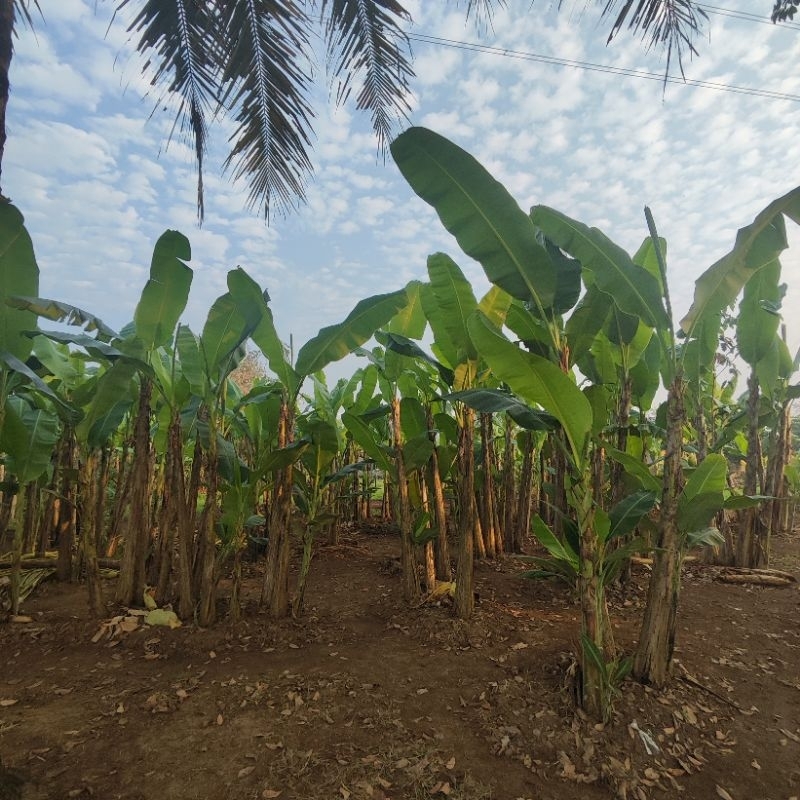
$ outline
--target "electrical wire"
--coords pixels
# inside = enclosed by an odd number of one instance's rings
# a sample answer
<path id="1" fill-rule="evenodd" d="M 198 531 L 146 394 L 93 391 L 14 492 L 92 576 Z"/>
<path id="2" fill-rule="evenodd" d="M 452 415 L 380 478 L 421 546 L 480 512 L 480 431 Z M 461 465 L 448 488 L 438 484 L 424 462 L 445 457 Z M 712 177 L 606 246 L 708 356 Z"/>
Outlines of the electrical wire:
<path id="1" fill-rule="evenodd" d="M 409 31 L 408 36 L 409 40 L 440 47 L 445 47 L 526 61 L 624 76 L 629 77 L 715 90 L 764 98 L 800 103 L 800 95 L 753 87 L 738 86 L 720 82 L 686 78 L 648 71 L 562 58 L 536 53 L 509 49 L 433 36 Z"/>
<path id="2" fill-rule="evenodd" d="M 727 17 L 743 21 L 767 25 L 775 25 L 769 16 L 760 15 L 749 12 L 742 11 L 701 3 L 697 3 L 697 8 L 709 14 Z M 778 24 L 778 28 L 800 30 L 800 24 L 788 20 Z"/>

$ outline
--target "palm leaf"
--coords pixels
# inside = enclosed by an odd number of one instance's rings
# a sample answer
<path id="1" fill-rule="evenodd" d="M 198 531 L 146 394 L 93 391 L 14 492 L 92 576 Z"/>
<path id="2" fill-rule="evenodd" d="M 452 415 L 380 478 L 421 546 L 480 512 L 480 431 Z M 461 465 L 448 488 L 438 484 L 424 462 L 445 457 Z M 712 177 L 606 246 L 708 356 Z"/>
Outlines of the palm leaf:
<path id="1" fill-rule="evenodd" d="M 347 100 L 356 82 L 360 83 L 356 99 L 357 109 L 370 111 L 373 127 L 382 151 L 390 138 L 395 123 L 405 119 L 410 109 L 408 102 L 409 82 L 413 72 L 408 54 L 408 39 L 401 26 L 401 22 L 410 20 L 410 15 L 397 0 L 322 0 L 322 14 L 327 17 L 325 33 L 328 50 L 328 66 L 339 80 L 336 96 L 339 104 Z"/>
<path id="2" fill-rule="evenodd" d="M 313 168 L 309 158 L 312 112 L 308 97 L 311 79 L 306 66 L 309 61 L 308 19 L 302 5 L 288 0 L 238 0 L 219 4 L 221 24 L 225 31 L 225 48 L 222 54 L 222 103 L 232 108 L 237 126 L 231 139 L 233 147 L 224 165 L 234 179 L 245 178 L 249 181 L 249 203 L 253 206 L 262 205 L 267 219 L 273 207 L 285 213 L 299 200 L 304 200 L 306 181 Z"/>
<path id="3" fill-rule="evenodd" d="M 137 50 L 146 57 L 145 71 L 151 72 L 151 82 L 153 86 L 161 85 L 165 88 L 156 103 L 160 104 L 169 96 L 177 99 L 176 115 L 170 138 L 177 127 L 192 140 L 198 169 L 197 204 L 198 215 L 202 221 L 204 212 L 203 191 L 203 163 L 206 150 L 207 128 L 207 113 L 217 105 L 218 93 L 218 66 L 222 40 L 216 10 L 220 4 L 200 2 L 193 0 L 146 0 L 127 30 L 140 34 Z M 117 9 L 124 9 L 132 0 L 120 0 Z"/>
<path id="4" fill-rule="evenodd" d="M 608 38 L 608 43 L 626 26 L 635 33 L 641 33 L 642 39 L 649 39 L 649 46 L 666 48 L 667 56 L 665 80 L 669 73 L 669 68 L 674 54 L 677 58 L 680 71 L 683 76 L 683 57 L 686 50 L 691 55 L 697 54 L 691 38 L 701 31 L 702 21 L 708 17 L 695 0 L 623 0 L 622 7 L 617 15 Z M 615 0 L 607 0 L 603 14 L 611 13 L 620 3 Z"/>

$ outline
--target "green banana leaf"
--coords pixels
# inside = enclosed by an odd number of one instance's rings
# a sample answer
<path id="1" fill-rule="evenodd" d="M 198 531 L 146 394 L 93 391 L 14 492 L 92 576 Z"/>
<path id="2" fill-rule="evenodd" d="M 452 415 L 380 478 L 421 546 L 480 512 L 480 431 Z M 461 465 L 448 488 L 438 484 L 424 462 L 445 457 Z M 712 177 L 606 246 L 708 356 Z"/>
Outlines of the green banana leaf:
<path id="1" fill-rule="evenodd" d="M 659 495 L 654 491 L 639 491 L 625 497 L 614 506 L 609 513 L 610 522 L 609 539 L 616 537 L 625 536 L 633 531 L 645 515 L 649 513 L 657 501 Z"/>
<path id="2" fill-rule="evenodd" d="M 553 305 L 556 289 L 556 272 L 547 251 L 537 240 L 535 227 L 510 194 L 475 158 L 447 139 L 425 128 L 412 127 L 396 138 L 390 149 L 397 166 L 414 191 L 435 209 L 445 228 L 455 237 L 463 251 L 482 265 L 490 282 L 502 288 L 514 297 L 525 301 L 533 299 L 545 310 Z"/>
<path id="3" fill-rule="evenodd" d="M 590 228 L 560 212 L 545 206 L 535 206 L 531 212 L 531 218 L 550 240 L 579 260 L 584 268 L 591 271 L 593 280 L 597 288 L 611 296 L 616 307 L 627 314 L 640 318 L 651 327 L 667 326 L 667 318 L 659 282 L 645 269 L 636 265 L 628 254 L 596 228 Z"/>
<path id="4" fill-rule="evenodd" d="M 769 353 L 777 336 L 780 323 L 780 316 L 777 310 L 786 288 L 779 285 L 781 270 L 780 262 L 776 259 L 761 269 L 745 284 L 736 321 L 736 338 L 739 354 L 748 365 L 754 366 Z"/>
<path id="5" fill-rule="evenodd" d="M 59 380 L 61 385 L 70 387 L 74 386 L 84 373 L 80 361 L 71 354 L 69 348 L 65 345 L 57 345 L 49 337 L 38 335 L 33 338 L 33 354 L 55 379 Z"/>
<path id="6" fill-rule="evenodd" d="M 508 293 L 498 286 L 492 286 L 486 294 L 481 299 L 478 304 L 478 309 L 497 327 L 502 327 L 505 323 L 508 311 L 511 306 L 513 299 Z"/>
<path id="7" fill-rule="evenodd" d="M 435 445 L 431 440 L 426 432 L 425 432 L 407 440 L 403 447 L 404 464 L 406 468 L 407 472 L 422 468 L 427 465 L 433 453 Z"/>
<path id="8" fill-rule="evenodd" d="M 37 316 L 43 317 L 49 320 L 75 326 L 79 326 L 89 333 L 96 331 L 99 340 L 106 342 L 121 336 L 108 326 L 98 317 L 84 310 L 60 301 L 32 296 L 15 296 L 8 299 L 8 304 L 15 308 L 28 310 Z"/>
<path id="9" fill-rule="evenodd" d="M 553 533 L 547 524 L 537 515 L 532 518 L 532 527 L 534 535 L 550 554 L 555 559 L 565 562 L 576 572 L 579 570 L 579 559 L 578 555 L 572 547 L 561 542 Z"/>
<path id="10" fill-rule="evenodd" d="M 176 345 L 180 359 L 180 366 L 184 377 L 188 382 L 192 392 L 198 397 L 205 397 L 206 391 L 206 385 L 205 372 L 203 366 L 202 354 L 200 350 L 199 340 L 187 325 L 179 325 L 177 330 Z"/>
<path id="11" fill-rule="evenodd" d="M 724 506 L 724 493 L 727 487 L 726 479 L 727 473 L 727 460 L 723 455 L 711 453 L 703 460 L 689 477 L 678 500 L 677 524 L 680 532 L 687 533 L 706 528 L 710 520 Z"/>
<path id="12" fill-rule="evenodd" d="M 76 434 L 79 440 L 87 444 L 90 449 L 103 447 L 118 428 L 125 415 L 131 408 L 136 396 L 134 381 L 137 371 L 134 364 L 124 361 L 117 361 L 98 377 L 89 405 L 85 410 L 85 416 L 76 427 Z"/>
<path id="13" fill-rule="evenodd" d="M 427 320 L 430 326 L 434 341 L 430 348 L 437 360 L 452 371 L 459 363 L 458 349 L 448 334 L 445 322 L 445 315 L 440 308 L 432 287 L 429 283 L 424 283 L 420 290 L 421 303 Z M 452 385 L 453 381 L 450 381 L 448 385 Z"/>
<path id="14" fill-rule="evenodd" d="M 204 360 L 204 372 L 214 386 L 224 379 L 234 367 L 236 352 L 255 328 L 241 312 L 237 302 L 229 291 L 217 299 L 209 311 L 200 339 L 201 350 Z M 192 378 L 187 377 L 192 384 Z"/>
<path id="15" fill-rule="evenodd" d="M 606 451 L 607 456 L 621 464 L 627 475 L 639 483 L 643 490 L 658 493 L 661 489 L 661 480 L 650 472 L 649 468 L 641 460 L 614 448 L 607 448 Z"/>
<path id="16" fill-rule="evenodd" d="M 20 484 L 24 485 L 40 477 L 49 469 L 53 453 L 59 438 L 60 428 L 58 416 L 51 411 L 38 407 L 20 395 L 12 395 L 6 398 L 3 429 L 0 433 L 0 448 L 6 455 L 6 472 L 15 475 Z"/>
<path id="17" fill-rule="evenodd" d="M 428 257 L 427 266 L 430 283 L 450 341 L 455 345 L 459 364 L 465 361 L 477 359 L 477 353 L 467 330 L 467 322 L 478 306 L 470 283 L 465 277 L 459 266 L 448 255 L 441 253 L 436 253 Z"/>
<path id="18" fill-rule="evenodd" d="M 22 333 L 36 327 L 36 314 L 29 309 L 7 306 L 7 300 L 14 295 L 37 295 L 39 286 L 39 270 L 36 260 L 31 239 L 24 225 L 24 218 L 18 209 L 4 200 L 0 205 L 0 351 L 7 352 L 24 362 L 32 350 L 31 340 Z"/>
<path id="19" fill-rule="evenodd" d="M 396 470 L 393 459 L 384 448 L 375 432 L 363 418 L 350 412 L 345 412 L 342 416 L 342 422 L 350 433 L 355 441 L 373 461 L 376 465 L 391 475 L 396 475 Z"/>
<path id="20" fill-rule="evenodd" d="M 719 313 L 732 304 L 744 286 L 758 270 L 771 263 L 787 246 L 784 215 L 800 223 L 800 186 L 771 203 L 756 216 L 754 222 L 738 231 L 733 249 L 709 268 L 696 280 L 694 298 L 688 313 L 681 321 L 681 328 L 688 336 L 694 328 L 706 315 Z"/>
<path id="21" fill-rule="evenodd" d="M 4 367 L 18 376 L 22 382 L 28 385 L 36 392 L 52 401 L 59 416 L 66 424 L 74 425 L 82 418 L 82 412 L 74 407 L 52 390 L 48 384 L 44 381 L 23 362 L 10 353 L 0 351 L 0 366 Z"/>
<path id="22" fill-rule="evenodd" d="M 765 495 L 745 495 L 733 494 L 725 498 L 722 506 L 727 510 L 741 510 L 756 507 L 765 501 L 775 499 L 773 496 Z"/>
<path id="23" fill-rule="evenodd" d="M 179 319 L 186 306 L 192 281 L 193 273 L 185 262 L 191 259 L 191 247 L 188 239 L 178 231 L 167 230 L 158 238 L 152 257 L 149 278 L 143 290 L 134 314 L 135 333 L 148 351 L 171 342 Z"/>
<path id="24" fill-rule="evenodd" d="M 342 323 L 322 328 L 317 335 L 303 345 L 298 354 L 295 369 L 299 375 L 306 376 L 313 374 L 323 369 L 329 364 L 343 358 L 368 341 L 379 328 L 389 322 L 409 301 L 404 289 L 392 293 L 373 296 L 360 301 Z"/>
<path id="25" fill-rule="evenodd" d="M 417 340 L 422 339 L 427 325 L 427 320 L 422 305 L 421 290 L 422 282 L 414 279 L 406 285 L 405 289 L 408 300 L 407 304 L 389 322 L 385 329 L 391 333 Z"/>
<path id="26" fill-rule="evenodd" d="M 422 350 L 420 346 L 410 339 L 395 333 L 380 332 L 375 335 L 377 340 L 382 343 L 387 350 L 409 357 L 423 360 L 435 367 L 443 382 L 448 386 L 452 386 L 454 378 L 453 371 Z"/>
<path id="27" fill-rule="evenodd" d="M 440 399 L 446 401 L 459 401 L 479 412 L 494 413 L 507 413 L 519 426 L 528 430 L 552 430 L 558 427 L 558 420 L 552 415 L 546 412 L 534 409 L 518 400 L 507 392 L 497 389 L 478 388 L 465 390 L 444 395 Z"/>
<path id="28" fill-rule="evenodd" d="M 580 467 L 584 457 L 586 439 L 592 428 L 593 420 L 591 406 L 569 375 L 565 374 L 557 365 L 543 358 L 524 351 L 506 339 L 480 312 L 476 312 L 469 321 L 469 330 L 473 341 L 494 374 L 509 386 L 513 392 L 529 402 L 538 404 L 559 420 L 566 434 L 575 463 Z"/>

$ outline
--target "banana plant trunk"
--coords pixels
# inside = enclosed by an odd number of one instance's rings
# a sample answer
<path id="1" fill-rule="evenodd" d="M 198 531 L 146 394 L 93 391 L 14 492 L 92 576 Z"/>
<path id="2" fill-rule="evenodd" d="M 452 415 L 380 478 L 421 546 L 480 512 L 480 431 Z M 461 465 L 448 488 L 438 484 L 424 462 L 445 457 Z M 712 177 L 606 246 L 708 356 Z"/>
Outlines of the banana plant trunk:
<path id="1" fill-rule="evenodd" d="M 502 478 L 502 516 L 503 520 L 501 540 L 503 552 L 508 553 L 520 552 L 516 549 L 517 529 L 516 521 L 517 501 L 515 482 L 515 448 L 513 434 L 513 421 L 510 416 L 506 414 L 504 433 L 504 444 Z"/>
<path id="2" fill-rule="evenodd" d="M 260 604 L 267 607 L 272 618 L 276 619 L 285 617 L 289 610 L 289 578 L 292 492 L 293 484 L 293 467 L 290 465 L 276 473 L 269 516 L 268 533 L 269 539 L 266 566 Z M 294 416 L 292 406 L 285 399 L 281 407 L 278 435 L 278 448 L 285 448 L 293 439 Z"/>
<path id="3" fill-rule="evenodd" d="M 21 565 L 23 550 L 24 530 L 26 511 L 26 501 L 28 493 L 24 491 L 26 487 L 20 486 L 13 500 L 12 523 L 13 527 L 12 558 L 10 578 L 11 610 L 13 615 L 18 615 L 21 601 Z"/>
<path id="4" fill-rule="evenodd" d="M 760 385 L 754 368 L 748 378 L 748 389 L 749 393 L 747 406 L 748 422 L 748 447 L 744 486 L 744 493 L 748 495 L 758 494 L 761 454 L 759 416 L 760 402 Z M 765 536 L 758 507 L 744 509 L 741 513 L 737 535 L 736 550 L 736 567 L 758 567 L 764 555 Z"/>
<path id="5" fill-rule="evenodd" d="M 668 681 L 674 647 L 683 549 L 677 521 L 678 500 L 682 487 L 681 455 L 682 451 L 682 430 L 686 418 L 684 402 L 684 384 L 682 371 L 678 370 L 668 392 L 668 411 L 660 519 L 658 527 L 653 567 L 649 585 L 646 607 L 633 667 L 634 676 L 642 682 L 660 688 Z"/>
<path id="6" fill-rule="evenodd" d="M 774 498 L 765 504 L 764 516 L 767 521 L 767 537 L 765 545 L 765 562 L 769 564 L 771 552 L 771 537 L 773 533 L 782 533 L 783 508 L 788 502 L 785 489 L 785 469 L 790 452 L 787 446 L 788 436 L 791 423 L 791 401 L 785 401 L 781 406 L 778 412 L 777 424 L 774 430 L 770 447 L 765 494 Z"/>
<path id="7" fill-rule="evenodd" d="M 192 589 L 192 566 L 190 548 L 193 535 L 190 509 L 187 504 L 192 503 L 196 508 L 196 498 L 190 495 L 187 497 L 185 475 L 183 461 L 183 443 L 180 416 L 176 411 L 170 425 L 168 443 L 168 462 L 170 470 L 167 477 L 173 489 L 173 497 L 175 505 L 174 521 L 176 527 L 178 559 L 178 615 L 183 619 L 188 619 L 192 615 L 194 608 Z"/>
<path id="8" fill-rule="evenodd" d="M 591 472 L 584 470 L 570 490 L 572 505 L 576 512 L 579 532 L 580 568 L 578 579 L 578 589 L 581 611 L 582 651 L 580 655 L 581 669 L 581 705 L 591 717 L 606 722 L 611 716 L 610 696 L 602 665 L 608 663 L 613 656 L 613 645 L 603 583 L 598 570 L 600 562 L 600 549 L 594 521 L 595 504 Z M 589 651 L 590 646 L 594 650 L 595 658 Z"/>
<path id="9" fill-rule="evenodd" d="M 411 604 L 418 599 L 420 591 L 419 576 L 417 572 L 412 528 L 411 509 L 403 448 L 403 439 L 401 426 L 400 405 L 399 399 L 395 397 L 391 404 L 393 439 L 397 477 L 396 493 L 397 499 L 396 508 L 398 525 L 400 530 L 401 550 L 401 559 L 404 599 Z"/>
<path id="10" fill-rule="evenodd" d="M 62 582 L 70 581 L 72 577 L 72 565 L 76 526 L 76 489 L 73 477 L 75 469 L 75 439 L 73 433 L 70 431 L 63 435 L 58 457 L 60 478 L 60 497 L 58 498 L 56 523 L 58 553 L 56 571 L 57 579 Z"/>
<path id="11" fill-rule="evenodd" d="M 106 451 L 95 449 L 88 454 L 82 472 L 81 490 L 83 511 L 81 531 L 83 552 L 83 558 L 88 594 L 89 613 L 95 618 L 103 616 L 106 611 L 99 571 L 98 556 L 98 548 L 105 512 L 106 482 L 108 456 Z"/>
<path id="12" fill-rule="evenodd" d="M 482 466 L 484 479 L 482 488 L 481 523 L 487 558 L 495 559 L 502 549 L 499 545 L 496 500 L 496 488 L 494 476 L 494 469 L 495 463 L 493 437 L 493 418 L 491 413 L 480 413 L 480 427 L 482 448 Z"/>
<path id="13" fill-rule="evenodd" d="M 475 523 L 474 478 L 474 433 L 475 413 L 471 408 L 464 407 L 462 411 L 462 423 L 459 433 L 459 452 L 460 480 L 458 534 L 458 551 L 454 605 L 454 612 L 460 619 L 468 619 L 474 611 L 473 575 L 474 569 L 474 552 L 473 548 Z"/>
<path id="14" fill-rule="evenodd" d="M 203 538 L 202 558 L 199 573 L 198 602 L 198 624 L 203 627 L 212 626 L 216 619 L 217 557 L 216 547 L 217 497 L 218 484 L 217 463 L 217 428 L 214 410 L 210 410 L 208 415 L 209 435 L 209 444 L 206 455 L 206 501 L 201 520 L 199 536 Z"/>
<path id="15" fill-rule="evenodd" d="M 448 520 L 441 476 L 438 449 L 435 443 L 434 422 L 430 407 L 426 407 L 426 413 L 429 436 L 434 442 L 434 448 L 428 466 L 426 475 L 429 485 L 429 493 L 432 497 L 435 523 L 438 531 L 435 548 L 436 575 L 440 581 L 451 581 L 451 570 L 448 535 Z"/>
<path id="16" fill-rule="evenodd" d="M 523 458 L 519 481 L 516 517 L 516 523 L 514 528 L 512 550 L 515 554 L 523 552 L 523 546 L 525 538 L 529 532 L 533 500 L 534 467 L 535 451 L 532 432 L 526 430 L 523 441 Z"/>
<path id="17" fill-rule="evenodd" d="M 150 528 L 151 441 L 150 437 L 152 381 L 142 375 L 137 414 L 134 425 L 134 460 L 131 473 L 130 516 L 115 600 L 123 606 L 142 605 L 146 577 L 145 568 Z"/>

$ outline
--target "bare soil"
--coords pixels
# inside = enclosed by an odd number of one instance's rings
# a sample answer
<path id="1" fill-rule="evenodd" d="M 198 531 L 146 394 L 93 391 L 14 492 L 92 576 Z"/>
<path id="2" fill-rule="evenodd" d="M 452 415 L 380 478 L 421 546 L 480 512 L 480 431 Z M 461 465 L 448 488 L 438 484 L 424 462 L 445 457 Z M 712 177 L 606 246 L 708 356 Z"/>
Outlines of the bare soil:
<path id="1" fill-rule="evenodd" d="M 477 564 L 478 609 L 469 624 L 454 619 L 446 604 L 409 608 L 403 603 L 393 558 L 400 550 L 396 537 L 349 534 L 340 547 L 319 547 L 311 572 L 304 617 L 275 623 L 255 608 L 261 579 L 259 564 L 248 567 L 246 622 L 222 622 L 212 629 L 145 627 L 92 641 L 101 623 L 88 617 L 84 587 L 45 582 L 25 605 L 32 622 L 0 625 L 0 758 L 0 800 L 15 797 L 10 786 L 19 778 L 24 800 L 97 797 L 112 800 L 337 799 L 572 800 L 616 797 L 757 800 L 788 800 L 800 796 L 800 591 L 797 584 L 783 588 L 726 585 L 715 580 L 716 569 L 692 565 L 685 570 L 675 675 L 669 688 L 661 694 L 627 680 L 618 698 L 613 722 L 603 727 L 575 712 L 571 674 L 577 631 L 577 607 L 566 586 L 520 580 L 515 559 Z M 612 615 L 620 648 L 630 651 L 637 636 L 647 579 L 646 566 L 636 566 L 631 585 L 614 593 Z M 800 572 L 800 547 L 797 539 L 777 541 L 774 566 Z"/>

